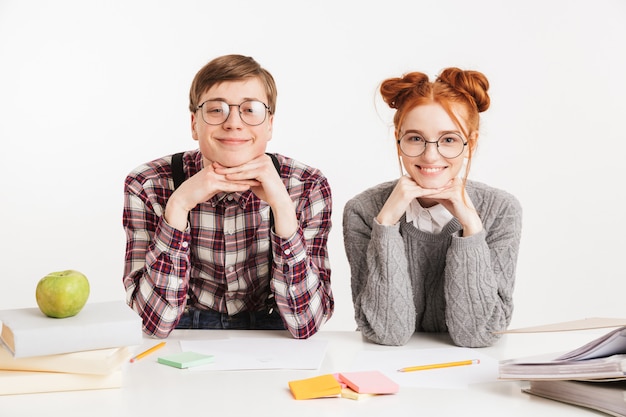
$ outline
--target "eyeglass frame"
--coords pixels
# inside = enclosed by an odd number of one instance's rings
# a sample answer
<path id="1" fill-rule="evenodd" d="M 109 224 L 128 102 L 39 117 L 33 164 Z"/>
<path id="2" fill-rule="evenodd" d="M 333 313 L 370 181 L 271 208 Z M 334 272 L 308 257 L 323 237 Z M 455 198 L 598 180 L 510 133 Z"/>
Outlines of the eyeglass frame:
<path id="1" fill-rule="evenodd" d="M 402 149 L 401 142 L 404 137 L 409 134 L 411 134 L 414 132 L 407 132 L 402 135 L 397 141 L 397 145 L 403 154 L 408 157 L 417 157 L 423 155 L 426 151 L 428 144 L 436 144 L 437 152 L 444 158 L 449 159 L 453 159 L 459 157 L 463 152 L 468 144 L 468 142 L 461 134 L 454 132 L 447 132 L 443 134 L 435 141 L 429 141 L 422 137 L 424 142 L 424 146 L 422 152 L 416 155 L 409 155 Z M 463 146 L 460 151 L 456 156 L 450 157 L 444 156 L 439 149 L 439 141 L 445 136 L 451 134 L 456 135 L 460 137 L 463 142 Z M 420 136 L 419 134 L 416 136 Z"/>
<path id="2" fill-rule="evenodd" d="M 230 104 L 223 100 L 215 99 L 206 100 L 196 107 L 196 111 L 201 109 L 201 117 L 204 122 L 209 125 L 213 126 L 217 126 L 221 125 L 227 121 L 231 114 L 230 107 L 238 107 L 238 111 L 241 121 L 245 124 L 249 126 L 258 126 L 264 123 L 267 119 L 267 113 L 272 114 L 271 108 L 263 102 L 255 99 L 251 100 L 245 100 L 238 104 Z M 208 101 L 216 102 L 220 102 L 225 104 L 229 109 L 228 113 L 222 122 L 216 124 L 207 122 L 204 117 L 203 107 Z M 256 102 L 260 103 L 264 106 L 266 111 L 263 119 L 260 123 L 256 124 L 251 124 L 245 121 L 242 116 L 241 105 L 250 102 Z"/>

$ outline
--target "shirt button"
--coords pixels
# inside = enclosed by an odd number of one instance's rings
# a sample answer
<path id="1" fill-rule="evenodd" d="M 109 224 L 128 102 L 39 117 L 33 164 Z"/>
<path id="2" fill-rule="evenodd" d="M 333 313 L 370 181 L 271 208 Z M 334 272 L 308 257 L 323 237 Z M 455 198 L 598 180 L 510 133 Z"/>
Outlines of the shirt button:
<path id="1" fill-rule="evenodd" d="M 232 229 L 228 229 L 227 232 L 228 235 L 232 235 L 234 234 L 234 230 Z"/>
<path id="2" fill-rule="evenodd" d="M 291 251 L 290 249 L 286 249 L 284 252 L 285 255 L 290 255 Z"/>
<path id="3" fill-rule="evenodd" d="M 231 265 L 228 269 L 229 272 L 233 272 L 234 271 L 234 267 L 232 266 Z"/>
<path id="4" fill-rule="evenodd" d="M 189 245 L 190 244 L 186 241 L 183 241 L 181 244 L 181 245 L 183 248 L 187 248 Z"/>

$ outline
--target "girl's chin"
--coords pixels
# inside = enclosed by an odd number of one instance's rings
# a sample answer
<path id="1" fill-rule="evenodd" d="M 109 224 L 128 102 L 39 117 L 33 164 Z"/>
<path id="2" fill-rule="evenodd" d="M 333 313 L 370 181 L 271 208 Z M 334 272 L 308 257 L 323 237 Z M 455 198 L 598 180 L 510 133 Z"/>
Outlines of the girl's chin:
<path id="1" fill-rule="evenodd" d="M 448 178 L 431 179 L 427 178 L 426 179 L 420 176 L 418 179 L 413 178 L 419 186 L 425 189 L 437 189 L 443 187 L 449 183 L 450 179 Z"/>

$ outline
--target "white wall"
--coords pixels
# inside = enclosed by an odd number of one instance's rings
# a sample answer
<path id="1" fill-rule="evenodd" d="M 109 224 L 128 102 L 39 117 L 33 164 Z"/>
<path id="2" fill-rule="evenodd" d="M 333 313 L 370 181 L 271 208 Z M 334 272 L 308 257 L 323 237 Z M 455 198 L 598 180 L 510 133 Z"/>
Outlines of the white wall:
<path id="1" fill-rule="evenodd" d="M 626 317 L 624 266 L 625 248 L 623 160 L 626 156 L 624 117 L 626 113 L 626 3 L 622 0 L 529 0 L 522 2 L 448 0 L 322 1 L 172 1 L 0 0 L 0 129 L 1 163 L 0 309 L 35 306 L 34 289 L 38 280 L 49 271 L 72 268 L 84 271 L 92 283 L 91 301 L 122 299 L 124 236 L 121 224 L 123 179 L 137 164 L 176 151 L 193 148 L 187 106 L 188 89 L 195 72 L 210 59 L 225 53 L 250 54 L 273 73 L 280 88 L 274 136 L 269 148 L 323 169 L 334 191 L 334 227 L 329 241 L 337 312 L 324 329 L 354 329 L 348 267 L 343 248 L 340 217 L 346 200 L 366 187 L 398 176 L 389 111 L 382 107 L 375 90 L 382 79 L 416 69 L 435 75 L 447 65 L 483 71 L 491 81 L 492 108 L 483 116 L 483 133 L 471 177 L 515 193 L 524 206 L 524 226 L 516 289 L 513 327 L 594 316 Z"/>

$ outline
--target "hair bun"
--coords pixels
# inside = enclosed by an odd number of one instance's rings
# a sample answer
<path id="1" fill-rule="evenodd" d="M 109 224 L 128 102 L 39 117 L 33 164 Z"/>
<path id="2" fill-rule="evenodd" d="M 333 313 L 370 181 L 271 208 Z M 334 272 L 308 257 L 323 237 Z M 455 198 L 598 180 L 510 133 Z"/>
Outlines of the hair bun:
<path id="1" fill-rule="evenodd" d="M 383 81 L 380 88 L 380 92 L 383 99 L 391 108 L 396 109 L 402 106 L 402 105 L 406 99 L 414 95 L 415 92 L 421 93 L 424 88 L 429 88 L 428 86 L 429 80 L 427 75 L 419 72 L 406 73 L 403 77 L 391 78 Z"/>
<path id="2" fill-rule="evenodd" d="M 478 71 L 468 70 L 463 70 L 453 67 L 447 68 L 438 76 L 437 81 L 443 82 L 449 85 L 467 98 L 470 102 L 474 103 L 479 112 L 484 112 L 490 107 L 490 98 L 487 92 L 489 88 L 489 83 L 485 75 Z"/>

